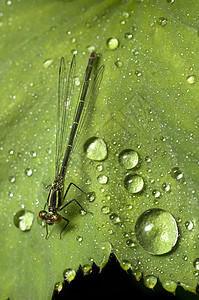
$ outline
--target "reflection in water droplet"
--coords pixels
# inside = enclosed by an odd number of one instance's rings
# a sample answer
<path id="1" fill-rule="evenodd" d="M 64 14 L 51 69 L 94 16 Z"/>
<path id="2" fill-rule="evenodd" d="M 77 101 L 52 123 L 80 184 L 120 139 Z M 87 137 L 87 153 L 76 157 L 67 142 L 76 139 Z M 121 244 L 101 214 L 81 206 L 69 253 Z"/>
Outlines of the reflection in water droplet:
<path id="1" fill-rule="evenodd" d="M 141 247 L 146 251 L 151 254 L 155 255 L 159 255 L 164 254 L 170 252 L 177 242 L 178 236 L 178 229 L 177 224 L 173 216 L 168 212 L 162 209 L 150 209 L 141 214 L 137 220 L 135 226 L 135 231 L 136 237 Z"/>
<path id="2" fill-rule="evenodd" d="M 93 138 L 88 139 L 84 145 L 84 151 L 85 151 L 88 158 L 92 160 L 101 161 L 107 158 L 107 147 L 103 139 L 95 137 L 91 137 Z"/>
<path id="3" fill-rule="evenodd" d="M 105 175 L 99 175 L 97 178 L 98 182 L 101 184 L 106 184 L 108 181 L 108 177 Z"/>
<path id="4" fill-rule="evenodd" d="M 118 158 L 120 164 L 123 168 L 127 169 L 131 169 L 135 167 L 138 163 L 139 159 L 138 153 L 135 151 L 130 149 L 126 149 L 126 150 L 121 151 Z"/>
<path id="5" fill-rule="evenodd" d="M 130 174 L 126 176 L 124 180 L 124 186 L 128 191 L 128 192 L 133 194 L 136 193 L 140 192 L 143 188 L 144 186 L 144 182 L 143 178 L 139 175 L 135 174 Z"/>
<path id="6" fill-rule="evenodd" d="M 14 224 L 14 225 L 22 231 L 29 231 L 31 229 L 33 222 L 34 218 L 34 214 L 30 211 L 24 209 L 20 209 L 14 216 L 14 220 L 13 218 Z"/>
<path id="7" fill-rule="evenodd" d="M 69 268 L 67 269 L 63 272 L 64 280 L 65 280 L 70 283 L 75 277 L 76 275 L 76 271 L 72 269 Z"/>
<path id="8" fill-rule="evenodd" d="M 118 45 L 119 47 L 119 43 L 118 39 L 114 38 L 111 38 L 107 40 L 107 45 L 110 50 L 114 50 L 117 49 Z"/>
<path id="9" fill-rule="evenodd" d="M 192 75 L 188 76 L 186 80 L 187 80 L 187 82 L 191 85 L 195 84 L 197 82 L 197 78 L 196 75 Z"/>

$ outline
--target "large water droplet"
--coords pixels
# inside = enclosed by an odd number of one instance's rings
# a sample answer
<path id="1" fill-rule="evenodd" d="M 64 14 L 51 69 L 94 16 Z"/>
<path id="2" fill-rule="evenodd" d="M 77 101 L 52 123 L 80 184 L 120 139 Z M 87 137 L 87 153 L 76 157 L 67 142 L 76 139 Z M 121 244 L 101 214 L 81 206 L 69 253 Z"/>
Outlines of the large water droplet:
<path id="1" fill-rule="evenodd" d="M 92 160 L 101 161 L 107 158 L 107 147 L 103 139 L 95 137 L 91 137 L 93 138 L 88 139 L 84 145 L 84 151 L 85 151 L 88 158 Z"/>
<path id="2" fill-rule="evenodd" d="M 187 78 L 187 82 L 191 85 L 195 84 L 197 82 L 197 78 L 196 75 L 189 75 Z"/>
<path id="3" fill-rule="evenodd" d="M 136 237 L 141 247 L 146 251 L 151 254 L 156 255 L 161 255 L 170 252 L 176 244 L 178 237 L 178 229 L 177 224 L 173 216 L 168 212 L 162 209 L 151 209 L 146 211 L 142 214 L 140 216 L 137 220 L 135 226 L 135 231 Z"/>
<path id="4" fill-rule="evenodd" d="M 13 219 L 15 226 L 21 230 L 22 231 L 29 231 L 31 228 L 33 223 L 34 217 L 34 216 L 33 212 L 24 209 L 20 209 L 14 216 L 14 219 Z"/>
<path id="5" fill-rule="evenodd" d="M 119 43 L 118 39 L 114 38 L 109 38 L 107 41 L 107 45 L 110 50 L 114 50 L 117 49 L 118 45 L 119 47 Z"/>
<path id="6" fill-rule="evenodd" d="M 124 186 L 128 191 L 128 192 L 132 194 L 140 192 L 143 188 L 144 186 L 144 182 L 143 178 L 139 175 L 135 174 L 130 174 L 126 176 L 124 180 Z"/>
<path id="7" fill-rule="evenodd" d="M 126 169 L 131 169 L 135 167 L 138 163 L 139 157 L 138 158 L 138 153 L 135 151 L 131 149 L 127 149 L 120 152 L 119 157 L 119 162 L 122 167 Z"/>
<path id="8" fill-rule="evenodd" d="M 144 283 L 146 287 L 153 289 L 157 283 L 157 277 L 156 277 L 152 275 L 147 275 L 149 276 L 144 277 Z"/>
<path id="9" fill-rule="evenodd" d="M 76 271 L 72 269 L 69 268 L 65 270 L 63 274 L 64 278 L 64 280 L 65 280 L 70 283 L 75 277 L 76 275 Z"/>

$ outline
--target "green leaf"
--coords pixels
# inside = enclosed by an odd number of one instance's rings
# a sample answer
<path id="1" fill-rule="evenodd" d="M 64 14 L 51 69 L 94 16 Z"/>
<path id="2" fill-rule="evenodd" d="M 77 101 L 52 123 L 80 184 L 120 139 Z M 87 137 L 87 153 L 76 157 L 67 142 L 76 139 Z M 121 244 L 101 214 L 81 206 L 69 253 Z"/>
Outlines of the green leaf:
<path id="1" fill-rule="evenodd" d="M 102 268 L 107 262 L 112 250 L 124 269 L 131 268 L 137 279 L 143 274 L 147 286 L 154 287 L 158 277 L 165 289 L 174 292 L 178 282 L 187 290 L 195 291 L 199 276 L 199 241 L 198 237 L 199 223 L 197 155 L 198 149 L 198 71 L 199 59 L 197 54 L 199 42 L 197 20 L 198 5 L 196 1 L 110 1 L 13 1 L 1 2 L 1 43 L 0 47 L 1 91 L 1 191 L 0 206 L 2 213 L 0 243 L 1 298 L 20 299 L 50 299 L 55 284 L 64 280 L 72 280 L 80 264 L 86 274 L 94 262 Z M 67 201 L 76 198 L 85 209 L 94 213 L 83 215 L 75 203 L 68 206 L 66 216 L 70 221 L 60 241 L 59 234 L 64 224 L 50 226 L 50 238 L 45 240 L 45 229 L 38 223 L 37 214 L 44 206 L 49 192 L 43 187 L 54 181 L 54 165 L 58 70 L 60 57 L 64 55 L 69 66 L 73 53 L 77 53 L 77 82 L 82 80 L 91 49 L 99 53 L 98 66 L 105 64 L 105 71 L 98 98 L 94 103 L 69 166 L 65 185 L 74 182 L 92 196 L 86 198 L 75 188 L 70 190 Z M 105 143 L 108 152 L 103 161 L 95 161 L 86 157 L 85 147 L 97 138 Z M 79 87 L 75 86 L 74 100 L 78 97 Z"/>

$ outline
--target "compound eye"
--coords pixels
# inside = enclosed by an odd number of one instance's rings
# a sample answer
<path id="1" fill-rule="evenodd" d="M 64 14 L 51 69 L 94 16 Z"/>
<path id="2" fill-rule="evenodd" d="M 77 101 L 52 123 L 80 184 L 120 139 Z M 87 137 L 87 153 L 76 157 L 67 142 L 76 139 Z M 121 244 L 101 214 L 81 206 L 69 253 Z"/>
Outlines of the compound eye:
<path id="1" fill-rule="evenodd" d="M 43 210 L 44 211 L 40 211 L 38 215 L 40 219 L 44 219 L 47 213 L 47 212 Z"/>
<path id="2" fill-rule="evenodd" d="M 57 214 L 54 219 L 54 222 L 57 223 L 58 223 L 62 220 L 62 216 L 58 214 Z"/>

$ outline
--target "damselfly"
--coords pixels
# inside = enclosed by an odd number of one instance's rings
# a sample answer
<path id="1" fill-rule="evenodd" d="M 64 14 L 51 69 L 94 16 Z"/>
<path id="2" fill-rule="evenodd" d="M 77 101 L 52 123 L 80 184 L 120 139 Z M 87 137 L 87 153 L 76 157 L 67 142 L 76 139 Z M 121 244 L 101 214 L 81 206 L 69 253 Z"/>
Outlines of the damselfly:
<path id="1" fill-rule="evenodd" d="M 96 56 L 96 52 L 94 50 L 90 55 L 85 73 L 82 87 L 73 121 L 73 124 L 67 124 L 67 112 L 70 105 L 74 87 L 74 78 L 76 63 L 76 58 L 74 54 L 70 67 L 69 74 L 67 80 L 65 61 L 63 57 L 61 59 L 59 71 L 58 98 L 57 124 L 56 139 L 55 179 L 51 186 L 46 203 L 43 210 L 39 212 L 39 218 L 45 221 L 46 227 L 46 239 L 48 236 L 48 225 L 52 225 L 59 222 L 63 219 L 66 223 L 60 233 L 60 240 L 62 233 L 70 221 L 58 213 L 61 211 L 72 202 L 76 202 L 83 211 L 87 212 L 77 200 L 73 199 L 63 205 L 65 199 L 68 192 L 72 185 L 84 193 L 84 191 L 74 183 L 70 182 L 64 194 L 64 182 L 69 160 L 74 144 L 74 140 L 77 134 L 79 135 L 85 117 L 85 113 L 91 100 L 97 97 L 104 70 L 104 64 L 99 68 L 91 84 L 91 89 L 88 94 L 91 75 L 93 69 Z M 64 154 L 64 144 L 68 145 L 67 146 Z M 69 125 L 72 125 L 71 130 L 68 131 Z M 88 100 L 85 100 L 89 94 Z M 85 101 L 87 101 L 87 105 L 85 105 Z"/>

